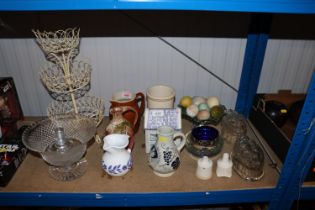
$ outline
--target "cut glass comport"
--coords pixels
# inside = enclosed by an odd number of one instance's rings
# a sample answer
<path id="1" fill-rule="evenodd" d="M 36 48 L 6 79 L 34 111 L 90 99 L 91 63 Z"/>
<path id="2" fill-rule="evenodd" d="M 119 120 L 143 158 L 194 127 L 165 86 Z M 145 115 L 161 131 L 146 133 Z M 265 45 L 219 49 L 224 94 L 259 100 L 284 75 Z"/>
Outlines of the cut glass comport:
<path id="1" fill-rule="evenodd" d="M 46 161 L 49 166 L 49 173 L 51 177 L 59 181 L 70 181 L 81 177 L 87 169 L 87 161 L 83 158 L 87 148 L 87 142 L 93 138 L 96 131 L 96 128 L 93 119 L 81 117 L 69 116 L 69 118 L 57 121 L 52 121 L 48 119 L 41 121 L 26 129 L 23 134 L 22 139 L 25 146 L 32 151 L 40 153 L 41 157 Z"/>

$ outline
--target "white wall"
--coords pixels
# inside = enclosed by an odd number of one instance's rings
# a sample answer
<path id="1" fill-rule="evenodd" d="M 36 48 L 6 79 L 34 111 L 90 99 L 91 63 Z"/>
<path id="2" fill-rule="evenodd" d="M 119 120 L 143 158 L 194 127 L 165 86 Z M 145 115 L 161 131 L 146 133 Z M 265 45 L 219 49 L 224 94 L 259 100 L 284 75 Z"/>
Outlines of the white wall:
<path id="1" fill-rule="evenodd" d="M 315 69 L 315 41 L 305 40 L 272 40 L 271 38 L 268 42 L 266 53 L 259 85 L 258 92 L 265 93 L 276 93 L 280 89 L 291 89 L 295 93 L 305 93 L 309 84 L 311 77 L 312 73 Z"/>
<path id="2" fill-rule="evenodd" d="M 169 46 L 157 38 L 83 38 L 81 41 L 80 56 L 89 58 L 93 67 L 92 76 L 92 83 L 91 94 L 102 97 L 107 102 L 105 106 L 108 110 L 109 104 L 108 102 L 113 92 L 123 89 L 129 89 L 134 92 L 140 91 L 144 92 L 150 86 L 156 84 L 165 84 L 175 87 L 177 101 L 184 95 L 200 95 L 204 96 L 213 95 L 219 96 L 224 104 L 228 107 L 234 107 L 236 96 L 234 92 L 212 76 Z M 38 74 L 40 67 L 45 61 L 43 54 L 33 39 L 0 39 L 0 53 L 1 72 L 0 76 L 13 76 L 15 82 L 17 87 L 19 96 L 23 109 L 25 115 L 41 115 L 46 114 L 46 109 L 47 105 L 51 99 L 41 83 Z M 165 38 L 170 42 L 206 67 L 219 75 L 237 88 L 238 86 L 246 40 L 242 39 L 222 39 L 176 38 Z"/>
<path id="3" fill-rule="evenodd" d="M 109 106 L 108 102 L 113 92 L 122 89 L 128 89 L 134 92 L 140 91 L 144 92 L 150 86 L 156 84 L 165 84 L 175 87 L 177 101 L 184 95 L 200 95 L 204 96 L 217 95 L 228 108 L 234 108 L 236 100 L 236 93 L 216 79 L 210 74 L 169 46 L 157 38 L 145 38 L 141 37 L 135 38 L 82 38 L 79 56 L 89 58 L 93 69 L 91 94 L 105 98 L 106 114 Z M 30 116 L 45 115 L 47 106 L 51 99 L 41 83 L 38 74 L 40 67 L 45 61 L 43 54 L 33 39 L 0 39 L 0 76 L 12 76 L 16 84 L 21 104 L 25 115 Z M 315 41 L 270 40 L 268 45 L 259 88 L 259 92 L 275 92 L 279 89 L 291 89 L 295 92 L 305 92 L 311 74 L 315 66 Z M 246 39 L 226 38 L 164 38 L 169 42 L 204 66 L 218 75 L 237 89 L 239 85 L 246 43 Z"/>

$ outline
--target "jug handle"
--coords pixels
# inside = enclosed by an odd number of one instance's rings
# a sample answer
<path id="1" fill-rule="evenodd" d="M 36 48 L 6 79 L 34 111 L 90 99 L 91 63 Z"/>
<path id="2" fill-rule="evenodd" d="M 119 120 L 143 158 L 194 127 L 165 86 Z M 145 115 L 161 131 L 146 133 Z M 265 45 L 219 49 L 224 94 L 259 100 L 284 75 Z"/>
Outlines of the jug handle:
<path id="1" fill-rule="evenodd" d="M 136 98 L 141 100 L 141 104 L 139 109 L 139 113 L 140 117 L 141 117 L 144 111 L 145 107 L 145 97 L 143 93 L 142 92 L 138 92 L 137 94 L 136 92 Z"/>
<path id="2" fill-rule="evenodd" d="M 186 142 L 186 138 L 184 134 L 180 132 L 175 132 L 173 136 L 174 136 L 173 139 L 174 140 L 178 138 L 179 137 L 181 139 L 179 144 L 175 144 L 177 148 L 178 151 L 180 152 L 183 148 L 184 147 Z"/>
<path id="3" fill-rule="evenodd" d="M 129 137 L 129 143 L 127 147 L 128 150 L 130 150 L 130 153 L 132 151 L 135 143 L 135 136 L 133 135 Z"/>
<path id="4" fill-rule="evenodd" d="M 133 126 L 135 126 L 137 122 L 138 118 L 138 114 L 136 110 L 132 107 L 130 106 L 123 106 L 121 107 L 122 109 L 123 114 L 124 113 L 128 111 L 131 111 L 135 113 L 135 118 L 133 124 Z"/>

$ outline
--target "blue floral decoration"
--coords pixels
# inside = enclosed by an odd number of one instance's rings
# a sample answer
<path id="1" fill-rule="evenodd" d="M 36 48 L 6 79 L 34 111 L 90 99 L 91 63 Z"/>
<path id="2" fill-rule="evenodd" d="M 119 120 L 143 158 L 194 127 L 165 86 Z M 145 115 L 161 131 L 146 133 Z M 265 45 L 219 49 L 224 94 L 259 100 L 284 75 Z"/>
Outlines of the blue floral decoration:
<path id="1" fill-rule="evenodd" d="M 178 156 L 171 164 L 171 165 L 173 169 L 177 169 L 178 168 L 180 164 L 180 160 Z"/>
<path id="2" fill-rule="evenodd" d="M 105 171 L 111 174 L 120 174 L 125 172 L 131 169 L 132 165 L 132 161 L 130 157 L 126 165 L 118 164 L 120 165 L 106 165 L 103 160 L 102 162 L 102 166 Z"/>

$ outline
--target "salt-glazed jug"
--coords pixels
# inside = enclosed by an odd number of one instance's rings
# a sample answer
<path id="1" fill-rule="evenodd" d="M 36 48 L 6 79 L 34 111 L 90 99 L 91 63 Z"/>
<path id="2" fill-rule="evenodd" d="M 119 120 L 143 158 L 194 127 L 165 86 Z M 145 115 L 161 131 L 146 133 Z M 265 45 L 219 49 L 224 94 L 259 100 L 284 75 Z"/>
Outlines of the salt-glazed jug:
<path id="1" fill-rule="evenodd" d="M 112 176 L 122 176 L 124 175 L 131 169 L 132 165 L 131 149 L 129 148 L 125 148 L 128 146 L 129 142 L 129 136 L 125 134 L 112 134 L 105 136 L 103 140 L 104 140 L 103 150 L 105 151 L 102 158 L 102 166 L 106 173 L 107 173 Z"/>
<path id="2" fill-rule="evenodd" d="M 149 164 L 152 168 L 155 174 L 161 177 L 168 177 L 172 175 L 180 165 L 180 157 L 179 153 L 185 145 L 185 135 L 180 132 L 175 132 L 173 128 L 168 126 L 162 126 L 157 129 L 157 134 L 158 136 L 157 141 L 150 151 L 149 158 Z M 177 144 L 174 143 L 175 139 Z M 180 139 L 179 142 L 177 139 Z"/>

